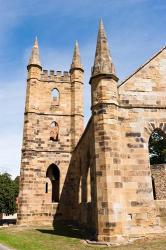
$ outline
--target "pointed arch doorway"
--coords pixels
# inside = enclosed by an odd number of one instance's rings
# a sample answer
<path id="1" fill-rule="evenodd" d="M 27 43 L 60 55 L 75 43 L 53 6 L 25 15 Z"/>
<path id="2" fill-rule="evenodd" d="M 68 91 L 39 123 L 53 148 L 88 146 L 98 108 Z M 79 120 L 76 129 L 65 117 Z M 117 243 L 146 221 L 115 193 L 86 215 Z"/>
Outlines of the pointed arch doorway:
<path id="1" fill-rule="evenodd" d="M 59 202 L 59 198 L 60 186 L 60 171 L 58 167 L 54 164 L 51 164 L 48 168 L 46 172 L 46 177 L 50 179 L 51 187 L 51 196 L 52 202 Z M 46 183 L 46 193 L 48 188 L 48 183 Z"/>

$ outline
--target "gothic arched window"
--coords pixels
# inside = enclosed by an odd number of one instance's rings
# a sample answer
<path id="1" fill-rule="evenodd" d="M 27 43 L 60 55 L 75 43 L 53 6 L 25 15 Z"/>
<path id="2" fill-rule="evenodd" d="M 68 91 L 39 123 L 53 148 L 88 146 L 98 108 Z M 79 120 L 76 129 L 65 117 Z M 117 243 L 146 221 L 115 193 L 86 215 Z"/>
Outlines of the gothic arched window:
<path id="1" fill-rule="evenodd" d="M 59 90 L 55 88 L 54 89 L 53 88 L 51 92 L 52 100 L 52 104 L 58 106 L 59 104 L 60 97 Z"/>
<path id="2" fill-rule="evenodd" d="M 165 180 L 166 176 L 165 170 L 166 158 L 166 135 L 161 129 L 157 128 L 152 133 L 149 139 L 149 153 L 150 163 L 152 182 L 153 195 L 154 199 L 161 200 L 166 198 L 165 190 L 166 190 Z"/>
<path id="3" fill-rule="evenodd" d="M 150 163 L 151 165 L 158 164 L 162 164 L 166 163 L 166 136 L 164 132 L 161 129 L 157 128 L 152 133 L 149 139 L 149 151 Z"/>

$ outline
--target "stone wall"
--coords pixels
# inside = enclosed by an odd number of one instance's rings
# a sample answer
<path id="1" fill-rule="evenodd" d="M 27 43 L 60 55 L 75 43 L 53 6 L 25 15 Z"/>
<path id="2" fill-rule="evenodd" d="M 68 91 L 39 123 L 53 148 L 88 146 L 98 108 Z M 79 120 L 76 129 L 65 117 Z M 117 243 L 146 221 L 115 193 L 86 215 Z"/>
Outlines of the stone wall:
<path id="1" fill-rule="evenodd" d="M 151 171 L 153 179 L 154 187 L 153 186 L 154 192 L 154 198 L 158 200 L 166 200 L 166 164 L 157 164 L 159 165 L 155 164 L 157 165 L 151 165 L 150 168 L 151 166 Z"/>
<path id="2" fill-rule="evenodd" d="M 159 223 L 157 218 L 156 207 L 153 196 L 152 181 L 150 167 L 148 145 L 149 147 L 149 139 L 154 129 L 160 128 L 166 133 L 166 109 L 165 105 L 166 95 L 166 89 L 165 82 L 166 78 L 165 74 L 166 70 L 166 50 L 162 48 L 156 55 L 143 65 L 128 78 L 118 87 L 119 97 L 119 120 L 121 124 L 121 146 L 121 169 L 123 169 L 123 177 L 124 207 L 126 208 L 124 232 L 130 233 L 134 232 L 138 233 L 140 227 L 146 227 L 145 231 L 143 228 L 140 231 L 149 232 L 151 227 L 155 228 Z M 127 215 L 131 216 L 131 220 L 127 219 Z"/>
<path id="3" fill-rule="evenodd" d="M 157 216 L 158 222 L 161 227 L 166 227 L 166 200 L 156 200 L 155 203 L 157 210 Z"/>

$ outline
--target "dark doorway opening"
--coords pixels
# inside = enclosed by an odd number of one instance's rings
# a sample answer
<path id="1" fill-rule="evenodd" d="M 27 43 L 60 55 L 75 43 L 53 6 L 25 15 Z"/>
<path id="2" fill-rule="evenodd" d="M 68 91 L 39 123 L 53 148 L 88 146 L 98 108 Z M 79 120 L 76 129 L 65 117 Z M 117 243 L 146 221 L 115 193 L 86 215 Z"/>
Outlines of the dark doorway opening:
<path id="1" fill-rule="evenodd" d="M 60 173 L 59 169 L 55 164 L 51 164 L 48 168 L 46 174 L 46 178 L 47 176 L 50 180 L 52 185 L 52 202 L 59 202 L 59 198 L 60 184 Z"/>

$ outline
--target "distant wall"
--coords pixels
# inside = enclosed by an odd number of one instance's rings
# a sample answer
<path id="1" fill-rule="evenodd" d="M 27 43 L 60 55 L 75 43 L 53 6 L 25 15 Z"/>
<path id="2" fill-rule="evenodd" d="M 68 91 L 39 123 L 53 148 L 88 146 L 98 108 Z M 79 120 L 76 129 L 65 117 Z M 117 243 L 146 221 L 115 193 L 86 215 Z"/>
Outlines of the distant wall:
<path id="1" fill-rule="evenodd" d="M 157 164 L 159 165 L 155 164 L 157 165 L 151 165 L 151 171 L 153 179 L 155 196 L 157 197 L 154 197 L 158 200 L 165 200 L 166 198 L 166 164 Z"/>
<path id="2" fill-rule="evenodd" d="M 15 215 L 7 215 L 3 214 L 2 219 L 17 219 L 17 213 L 13 214 Z"/>

